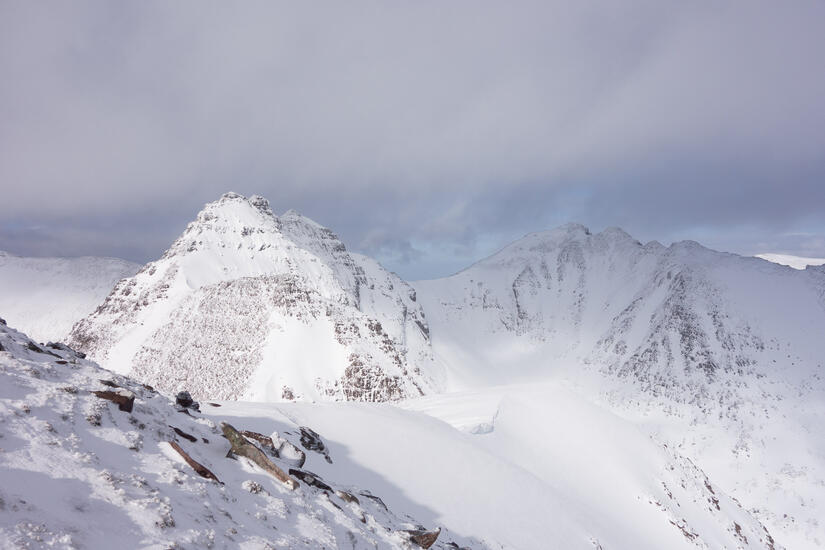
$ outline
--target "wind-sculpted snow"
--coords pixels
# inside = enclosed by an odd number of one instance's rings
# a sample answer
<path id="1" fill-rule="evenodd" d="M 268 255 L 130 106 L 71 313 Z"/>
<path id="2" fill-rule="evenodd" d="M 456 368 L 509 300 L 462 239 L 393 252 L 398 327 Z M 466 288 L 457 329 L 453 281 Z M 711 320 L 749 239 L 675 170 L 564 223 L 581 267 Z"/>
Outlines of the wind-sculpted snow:
<path id="1" fill-rule="evenodd" d="M 121 281 L 94 314 L 76 324 L 69 342 L 114 371 L 130 373 L 169 392 L 184 386 L 201 398 L 274 400 L 309 399 L 387 401 L 415 395 L 440 387 L 443 377 L 433 364 L 427 322 L 411 287 L 367 257 L 349 253 L 333 232 L 291 211 L 277 218 L 262 197 L 246 198 L 230 193 L 206 207 L 160 260 L 146 265 L 135 277 Z"/>
<path id="2" fill-rule="evenodd" d="M 422 548 L 414 540 L 434 540 L 433 549 L 502 548 L 498 545 L 459 535 L 442 523 L 422 525 L 409 515 L 417 508 L 388 506 L 371 485 L 357 485 L 352 472 L 358 472 L 336 443 L 329 464 L 321 453 L 300 451 L 304 429 L 279 414 L 277 420 L 226 418 L 217 404 L 202 403 L 210 415 L 181 407 L 146 385 L 103 369 L 61 345 L 40 348 L 26 336 L 0 323 L 0 547 L 5 548 L 134 548 L 295 548 Z M 242 430 L 250 424 L 270 435 L 280 447 L 262 445 L 270 436 L 244 430 L 247 443 L 267 469 L 242 454 L 228 454 L 233 447 L 224 435 L 231 432 L 227 425 Z M 126 411 L 108 399 L 121 394 L 133 401 Z M 286 484 L 270 473 L 290 471 Z M 310 473 L 323 463 L 324 478 Z M 302 455 L 300 470 L 292 457 Z"/>
<path id="3" fill-rule="evenodd" d="M 42 258 L 20 257 L 0 251 L 0 308 L 7 320 L 40 342 L 66 338 L 74 323 L 93 312 L 120 279 L 134 275 L 141 267 L 137 264 L 114 258 L 84 257 L 76 258 Z"/>

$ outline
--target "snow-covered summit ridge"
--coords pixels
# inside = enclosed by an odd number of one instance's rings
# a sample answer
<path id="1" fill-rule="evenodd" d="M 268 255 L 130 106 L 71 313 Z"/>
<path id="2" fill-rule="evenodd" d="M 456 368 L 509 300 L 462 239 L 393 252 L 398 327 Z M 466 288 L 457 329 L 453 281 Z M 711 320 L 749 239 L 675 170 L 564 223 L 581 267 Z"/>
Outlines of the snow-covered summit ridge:
<path id="1" fill-rule="evenodd" d="M 149 263 L 134 277 L 120 282 L 92 316 L 79 322 L 72 331 L 71 342 L 107 367 L 139 377 L 170 391 L 183 384 L 199 395 L 214 398 L 392 400 L 438 387 L 441 378 L 432 361 L 427 322 L 411 286 L 369 258 L 350 253 L 334 232 L 294 212 L 276 217 L 266 199 L 229 193 L 206 206 L 159 260 Z"/>

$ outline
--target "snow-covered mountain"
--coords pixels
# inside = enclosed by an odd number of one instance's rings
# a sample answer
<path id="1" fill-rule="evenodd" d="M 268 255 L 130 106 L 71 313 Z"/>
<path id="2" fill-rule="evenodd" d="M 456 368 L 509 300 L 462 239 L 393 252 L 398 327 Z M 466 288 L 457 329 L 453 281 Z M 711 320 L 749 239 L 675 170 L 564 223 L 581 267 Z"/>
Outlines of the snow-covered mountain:
<path id="1" fill-rule="evenodd" d="M 73 327 L 70 344 L 88 354 L 107 368 L 136 377 L 169 392 L 184 387 L 197 396 L 221 399 L 271 400 L 306 399 L 385 401 L 420 395 L 440 387 L 442 377 L 433 364 L 427 323 L 413 288 L 366 256 L 350 253 L 333 232 L 294 212 L 275 217 L 266 199 L 229 193 L 206 206 L 159 260 L 147 264 L 134 277 L 122 280 L 94 313 Z"/>
<path id="2" fill-rule="evenodd" d="M 641 244 L 617 228 L 593 234 L 581 225 L 568 225 L 552 231 L 530 235 L 450 278 L 413 283 L 430 324 L 434 354 L 450 375 L 450 389 L 492 388 L 517 382 L 539 384 L 548 379 L 567 380 L 610 409 L 644 427 L 653 438 L 684 451 L 767 524 L 791 548 L 817 547 L 825 542 L 821 503 L 825 498 L 825 441 L 818 426 L 825 424 L 825 376 L 822 338 L 825 333 L 825 269 L 811 267 L 802 272 L 760 260 L 712 251 L 690 241 L 666 247 L 656 242 Z"/>
<path id="3" fill-rule="evenodd" d="M 571 224 L 549 232 L 532 234 L 504 248 L 496 254 L 449 278 L 413 283 L 430 323 L 433 344 L 440 358 L 455 375 L 454 386 L 511 382 L 523 378 L 531 379 L 561 363 L 592 364 L 605 375 L 631 380 L 643 391 L 677 402 L 690 402 L 702 406 L 736 406 L 737 390 L 745 382 L 768 377 L 781 380 L 796 388 L 809 386 L 823 364 L 821 338 L 825 322 L 825 268 L 812 268 L 801 272 L 755 259 L 709 250 L 694 242 L 678 242 L 667 248 L 654 241 L 643 245 L 616 227 L 594 235 L 583 226 Z"/>
<path id="4" fill-rule="evenodd" d="M 201 403 L 199 407 L 182 397 L 175 403 L 146 385 L 103 369 L 60 344 L 41 347 L 0 321 L 0 545 L 4 547 L 103 548 L 116 541 L 123 547 L 194 548 L 299 548 L 578 549 L 614 548 L 655 549 L 732 548 L 776 550 L 783 547 L 761 523 L 679 450 L 650 440 L 634 423 L 612 414 L 562 382 L 509 389 L 482 430 L 460 430 L 465 413 L 489 402 L 487 394 L 458 394 L 409 402 L 405 408 L 373 403 Z"/>
<path id="5" fill-rule="evenodd" d="M 74 323 L 93 312 L 120 279 L 132 276 L 140 269 L 139 265 L 120 259 L 96 257 L 64 258 L 43 258 L 21 257 L 0 251 L 0 309 L 10 322 L 41 342 L 63 339 L 67 336 Z"/>

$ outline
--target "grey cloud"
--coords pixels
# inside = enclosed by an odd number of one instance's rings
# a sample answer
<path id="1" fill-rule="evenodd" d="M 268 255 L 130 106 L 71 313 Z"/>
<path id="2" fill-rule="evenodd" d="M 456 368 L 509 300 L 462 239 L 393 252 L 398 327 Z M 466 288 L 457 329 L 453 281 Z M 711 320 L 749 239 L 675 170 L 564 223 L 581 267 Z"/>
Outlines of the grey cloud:
<path id="1" fill-rule="evenodd" d="M 0 246 L 18 253 L 115 254 L 142 261 L 158 256 L 202 205 L 228 190 L 267 196 L 276 210 L 298 209 L 338 232 L 350 246 L 375 255 L 405 276 L 443 275 L 525 233 L 573 220 L 599 228 L 619 224 L 641 239 L 705 238 L 718 247 L 746 252 L 792 230 L 825 235 L 825 74 L 823 70 L 825 3 L 803 0 L 792 5 L 769 2 L 734 4 L 636 1 L 618 4 L 571 2 L 261 3 L 143 2 L 5 2 L 0 5 Z"/>

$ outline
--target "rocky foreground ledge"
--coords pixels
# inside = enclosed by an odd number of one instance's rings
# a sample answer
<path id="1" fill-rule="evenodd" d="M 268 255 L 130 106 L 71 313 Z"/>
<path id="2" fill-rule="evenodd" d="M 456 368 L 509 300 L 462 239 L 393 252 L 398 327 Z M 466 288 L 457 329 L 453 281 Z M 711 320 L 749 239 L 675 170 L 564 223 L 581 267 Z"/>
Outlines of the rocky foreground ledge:
<path id="1" fill-rule="evenodd" d="M 102 369 L 62 344 L 40 345 L 1 322 L 0 331 L 0 548 L 104 548 L 116 540 L 122 547 L 205 548 L 485 548 L 485 544 L 459 537 L 445 529 L 422 525 L 392 509 L 366 487 L 347 486 L 346 479 L 323 479 L 312 472 L 313 462 L 335 462 L 322 436 L 306 426 L 279 426 L 270 435 L 246 430 L 234 417 L 231 424 L 201 415 L 200 407 L 218 411 L 219 403 L 196 404 L 184 394 L 173 401 L 150 387 Z"/>

